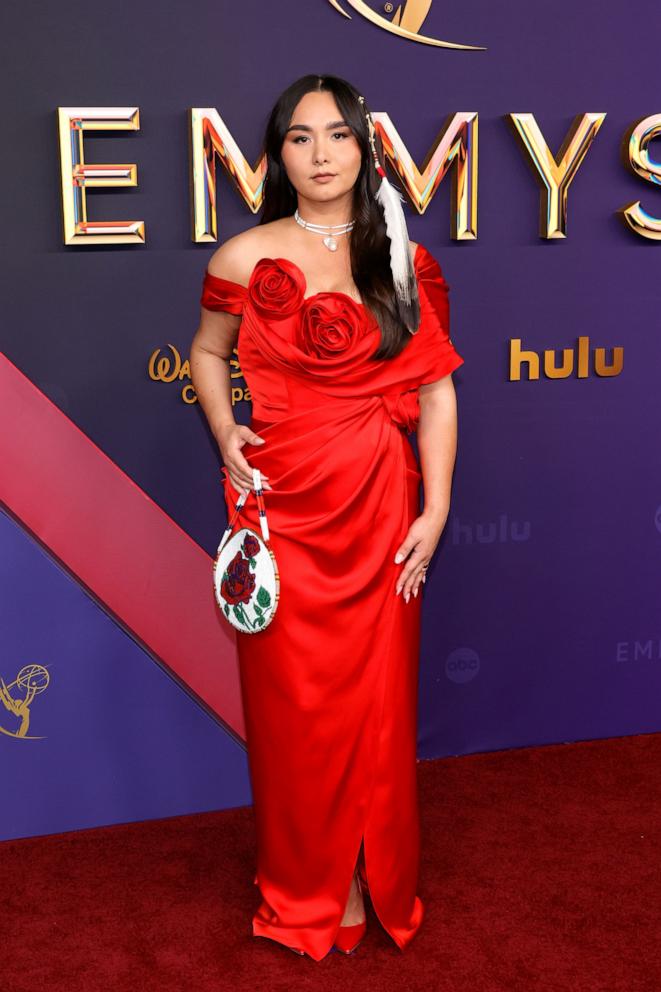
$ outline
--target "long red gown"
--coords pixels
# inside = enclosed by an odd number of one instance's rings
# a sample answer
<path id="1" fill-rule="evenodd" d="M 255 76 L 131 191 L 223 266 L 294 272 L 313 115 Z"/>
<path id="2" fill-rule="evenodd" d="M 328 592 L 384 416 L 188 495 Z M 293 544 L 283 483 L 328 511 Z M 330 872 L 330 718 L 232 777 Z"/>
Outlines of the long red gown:
<path id="1" fill-rule="evenodd" d="M 421 926 L 425 907 L 416 893 L 419 858 L 419 828 L 416 773 L 417 688 L 422 595 L 406 600 L 394 590 L 404 563 L 394 564 L 395 553 L 419 511 L 421 473 L 407 435 L 419 419 L 418 386 L 442 378 L 464 362 L 449 340 L 448 288 L 436 259 L 420 244 L 414 253 L 421 308 L 421 327 L 394 360 L 369 361 L 379 342 L 380 329 L 372 313 L 343 293 L 318 293 L 306 298 L 306 281 L 300 268 L 285 258 L 263 258 L 256 264 L 247 287 L 205 272 L 201 303 L 206 309 L 242 314 L 237 350 L 241 369 L 252 396 L 251 426 L 266 442 L 242 448 L 248 462 L 268 476 L 272 489 L 264 492 L 272 546 L 280 572 L 280 599 L 272 623 L 256 635 L 236 632 L 257 840 L 256 883 L 262 899 L 252 921 L 252 933 L 300 948 L 318 962 L 329 952 L 341 922 L 357 860 L 378 920 L 402 951 Z M 260 532 L 255 497 L 251 493 L 237 523 Z M 239 497 L 224 469 L 224 492 L 229 513 Z"/>

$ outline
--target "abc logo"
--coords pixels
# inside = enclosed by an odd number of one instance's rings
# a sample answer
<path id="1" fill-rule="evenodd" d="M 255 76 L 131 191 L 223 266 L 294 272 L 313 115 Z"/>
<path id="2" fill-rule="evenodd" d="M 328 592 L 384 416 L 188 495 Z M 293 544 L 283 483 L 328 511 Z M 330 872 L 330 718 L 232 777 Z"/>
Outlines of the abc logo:
<path id="1" fill-rule="evenodd" d="M 470 681 L 478 674 L 480 666 L 479 657 L 475 651 L 470 648 L 463 647 L 456 649 L 449 654 L 446 660 L 445 669 L 447 678 L 456 683 L 464 683 Z"/>

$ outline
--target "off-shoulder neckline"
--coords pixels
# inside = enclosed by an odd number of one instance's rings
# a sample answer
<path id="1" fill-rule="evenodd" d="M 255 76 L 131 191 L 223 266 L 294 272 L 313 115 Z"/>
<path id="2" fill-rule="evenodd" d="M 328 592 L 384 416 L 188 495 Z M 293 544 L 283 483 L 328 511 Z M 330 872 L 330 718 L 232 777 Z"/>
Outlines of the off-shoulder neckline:
<path id="1" fill-rule="evenodd" d="M 216 276 L 206 270 L 206 275 L 212 279 L 232 284 L 247 293 L 249 289 L 256 269 L 260 262 L 265 261 L 285 261 L 295 269 L 299 274 L 301 278 L 303 286 L 303 294 L 307 289 L 307 281 L 305 275 L 299 266 L 294 262 L 281 256 L 274 257 L 264 256 L 257 261 L 252 271 L 247 285 L 242 284 L 225 278 Z M 354 299 L 349 294 L 339 291 L 319 291 L 309 296 L 303 296 L 303 302 L 305 303 L 321 295 L 331 295 L 344 297 L 348 299 L 357 306 L 365 309 L 367 305 Z M 419 250 L 423 247 L 420 243 L 416 243 L 416 247 L 413 258 L 414 269 L 415 267 Z"/>

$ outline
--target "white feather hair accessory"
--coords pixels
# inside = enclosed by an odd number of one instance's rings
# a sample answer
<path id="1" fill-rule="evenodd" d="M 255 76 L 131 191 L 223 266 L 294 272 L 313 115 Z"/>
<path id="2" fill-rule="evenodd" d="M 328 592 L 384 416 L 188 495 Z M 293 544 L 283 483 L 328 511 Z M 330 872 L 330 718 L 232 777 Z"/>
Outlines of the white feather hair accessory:
<path id="1" fill-rule="evenodd" d="M 405 200 L 388 180 L 384 169 L 379 161 L 376 149 L 374 124 L 370 114 L 365 105 L 365 100 L 362 94 L 359 98 L 365 112 L 369 130 L 369 138 L 372 150 L 375 168 L 381 179 L 375 197 L 383 209 L 387 236 L 390 240 L 390 264 L 395 292 L 399 300 L 416 315 L 419 307 L 416 278 L 410 251 L 408 231 L 402 205 Z M 413 334 L 418 333 L 408 327 L 409 333 Z"/>

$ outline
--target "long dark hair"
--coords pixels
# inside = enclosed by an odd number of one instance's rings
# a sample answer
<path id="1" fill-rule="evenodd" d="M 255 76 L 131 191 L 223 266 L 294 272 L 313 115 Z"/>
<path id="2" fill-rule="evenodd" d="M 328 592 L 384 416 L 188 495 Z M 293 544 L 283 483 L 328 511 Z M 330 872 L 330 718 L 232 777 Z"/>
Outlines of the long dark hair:
<path id="1" fill-rule="evenodd" d="M 337 76 L 308 74 L 298 79 L 282 92 L 269 115 L 263 142 L 263 152 L 268 160 L 263 207 L 259 224 L 264 224 L 293 214 L 297 206 L 297 194 L 287 175 L 281 156 L 281 149 L 296 106 L 305 94 L 312 91 L 328 91 L 332 93 L 342 117 L 355 135 L 362 152 L 362 163 L 354 188 L 353 215 L 355 222 L 350 234 L 350 254 L 353 279 L 365 305 L 373 314 L 381 327 L 381 344 L 372 356 L 373 360 L 393 357 L 402 351 L 411 336 L 407 328 L 416 332 L 420 317 L 419 302 L 415 297 L 408 306 L 396 297 L 390 265 L 390 240 L 387 236 L 383 210 L 375 196 L 380 180 L 374 164 L 369 137 L 368 125 L 358 91 L 347 81 Z M 383 164 L 382 143 L 377 131 L 375 141 L 379 161 Z"/>

